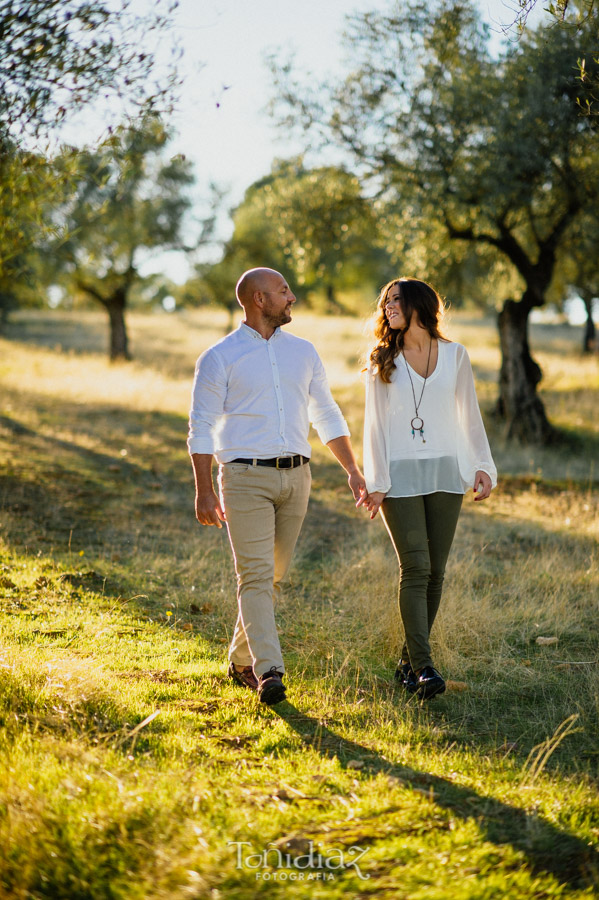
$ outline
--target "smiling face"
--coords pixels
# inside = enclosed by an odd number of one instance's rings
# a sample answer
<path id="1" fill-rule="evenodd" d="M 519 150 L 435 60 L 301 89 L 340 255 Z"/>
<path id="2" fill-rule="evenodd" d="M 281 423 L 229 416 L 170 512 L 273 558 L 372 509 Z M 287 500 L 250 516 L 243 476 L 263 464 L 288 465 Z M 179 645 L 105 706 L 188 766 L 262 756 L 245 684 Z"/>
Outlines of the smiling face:
<path id="1" fill-rule="evenodd" d="M 259 290 L 263 301 L 262 315 L 265 322 L 273 328 L 289 323 L 292 319 L 291 312 L 292 305 L 296 302 L 296 298 L 284 278 L 277 272 L 264 277 L 264 286 Z"/>
<path id="2" fill-rule="evenodd" d="M 390 328 L 397 330 L 406 328 L 407 322 L 401 304 L 401 293 L 399 284 L 393 284 L 389 290 L 385 299 L 384 308 L 385 314 Z"/>

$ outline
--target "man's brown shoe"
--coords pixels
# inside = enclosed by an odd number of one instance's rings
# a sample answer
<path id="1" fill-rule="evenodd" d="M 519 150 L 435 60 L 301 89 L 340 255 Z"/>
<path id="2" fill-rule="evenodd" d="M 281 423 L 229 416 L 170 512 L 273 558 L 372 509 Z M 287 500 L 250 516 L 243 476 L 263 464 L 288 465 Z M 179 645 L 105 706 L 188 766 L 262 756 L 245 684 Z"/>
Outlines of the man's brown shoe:
<path id="1" fill-rule="evenodd" d="M 252 666 L 248 666 L 244 667 L 239 671 L 231 660 L 227 675 L 239 685 L 242 686 L 247 687 L 254 691 L 258 691 L 258 680 L 253 670 Z"/>
<path id="2" fill-rule="evenodd" d="M 274 705 L 286 699 L 285 687 L 282 680 L 284 674 L 276 670 L 276 666 L 272 666 L 267 672 L 260 675 L 258 685 L 258 694 L 260 701 L 268 705 Z"/>

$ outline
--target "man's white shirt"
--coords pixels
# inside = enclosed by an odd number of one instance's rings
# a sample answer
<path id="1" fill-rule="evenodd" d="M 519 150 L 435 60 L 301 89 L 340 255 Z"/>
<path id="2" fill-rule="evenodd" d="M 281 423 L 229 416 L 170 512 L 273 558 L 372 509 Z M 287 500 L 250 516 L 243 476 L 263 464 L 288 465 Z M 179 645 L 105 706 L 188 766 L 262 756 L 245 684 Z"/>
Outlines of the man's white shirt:
<path id="1" fill-rule="evenodd" d="M 309 424 L 313 424 L 323 444 L 341 436 L 349 436 L 349 430 L 337 403 L 333 400 L 322 363 L 315 348 L 310 342 L 289 334 L 277 328 L 268 341 L 250 327 L 242 323 L 239 328 L 204 352 L 197 361 L 193 386 L 188 443 L 189 454 L 213 454 L 219 463 L 226 463 L 238 458 L 267 458 L 299 454 L 310 458 L 311 450 L 308 440 Z"/>

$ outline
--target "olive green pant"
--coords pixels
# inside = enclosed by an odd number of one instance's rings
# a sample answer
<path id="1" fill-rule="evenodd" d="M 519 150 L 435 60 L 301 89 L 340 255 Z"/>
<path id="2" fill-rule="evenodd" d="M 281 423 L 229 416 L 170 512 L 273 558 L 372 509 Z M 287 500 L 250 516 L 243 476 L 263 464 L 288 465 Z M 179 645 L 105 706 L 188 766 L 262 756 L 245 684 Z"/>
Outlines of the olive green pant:
<path id="1" fill-rule="evenodd" d="M 402 660 L 410 662 L 415 672 L 432 664 L 429 637 L 440 603 L 446 564 L 453 540 L 463 498 L 460 494 L 437 492 L 429 495 L 398 498 L 386 498 L 382 503 L 381 512 L 397 554 L 400 566 L 399 605 L 405 633 L 405 643 L 402 652 Z"/>

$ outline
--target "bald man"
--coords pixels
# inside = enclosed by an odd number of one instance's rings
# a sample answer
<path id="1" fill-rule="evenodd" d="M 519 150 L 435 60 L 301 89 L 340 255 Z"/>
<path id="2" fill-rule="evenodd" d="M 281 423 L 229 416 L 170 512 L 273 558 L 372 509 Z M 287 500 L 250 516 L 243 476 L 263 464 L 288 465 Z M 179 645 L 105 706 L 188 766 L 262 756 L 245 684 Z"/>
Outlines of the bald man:
<path id="1" fill-rule="evenodd" d="M 346 422 L 331 395 L 320 358 L 311 343 L 280 330 L 291 321 L 291 311 L 296 298 L 283 276 L 270 268 L 255 268 L 244 273 L 237 283 L 236 296 L 246 315 L 239 328 L 203 353 L 196 362 L 188 443 L 194 471 L 196 488 L 196 516 L 201 525 L 221 527 L 226 522 L 238 583 L 238 616 L 230 648 L 228 674 L 236 683 L 257 692 L 260 702 L 272 705 L 285 699 L 284 666 L 274 615 L 274 599 L 287 572 L 306 512 L 311 484 L 309 432 L 310 422 L 348 474 L 348 483 L 356 501 L 366 494 L 365 480 L 356 463 Z M 218 497 L 212 482 L 213 458 L 218 461 Z"/>

